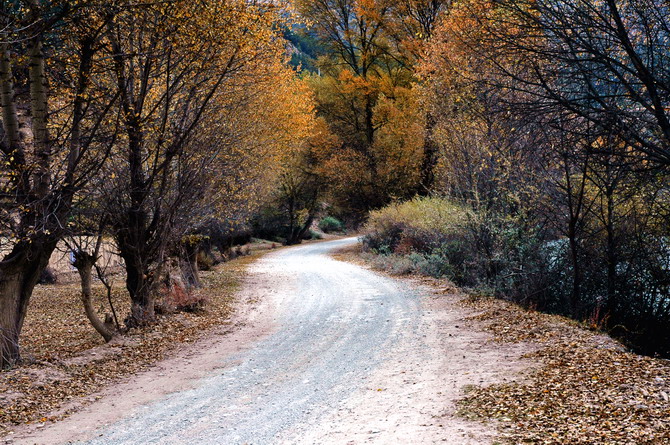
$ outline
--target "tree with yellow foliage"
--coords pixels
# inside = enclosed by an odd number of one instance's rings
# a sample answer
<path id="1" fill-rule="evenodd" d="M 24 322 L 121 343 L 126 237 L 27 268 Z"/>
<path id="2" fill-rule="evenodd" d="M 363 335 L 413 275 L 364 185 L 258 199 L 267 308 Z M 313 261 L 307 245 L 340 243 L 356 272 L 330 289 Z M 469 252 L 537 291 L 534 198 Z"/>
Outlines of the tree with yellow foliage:
<path id="1" fill-rule="evenodd" d="M 287 83 L 286 75 L 281 64 L 284 48 L 276 33 L 276 25 L 281 19 L 279 7 L 240 0 L 231 2 L 179 1 L 142 5 L 116 13 L 108 25 L 105 37 L 106 49 L 113 62 L 113 76 L 109 87 L 119 96 L 121 136 L 109 163 L 105 167 L 111 179 L 100 192 L 108 215 L 113 215 L 111 229 L 126 267 L 126 286 L 133 303 L 128 325 L 140 325 L 153 321 L 156 288 L 162 277 L 167 257 L 187 231 L 196 225 L 203 206 L 216 206 L 217 194 L 225 196 L 218 201 L 225 203 L 226 185 L 242 187 L 245 178 L 229 164 L 245 159 L 255 163 L 276 151 L 282 136 L 279 132 L 271 133 L 275 122 L 262 110 L 270 109 L 273 98 L 268 92 L 272 82 Z M 241 123 L 245 115 L 254 125 Z M 290 121 L 292 116 L 282 115 L 282 119 Z M 272 144 L 264 144 L 263 138 L 272 140 Z M 262 164 L 252 164 L 257 170 Z"/>

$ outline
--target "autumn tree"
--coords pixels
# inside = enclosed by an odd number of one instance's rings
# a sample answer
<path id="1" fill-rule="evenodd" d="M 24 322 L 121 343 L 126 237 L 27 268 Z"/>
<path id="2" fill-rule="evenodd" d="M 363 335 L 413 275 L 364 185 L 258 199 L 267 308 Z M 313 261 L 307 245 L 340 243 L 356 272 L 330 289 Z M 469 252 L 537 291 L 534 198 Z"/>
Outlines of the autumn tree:
<path id="1" fill-rule="evenodd" d="M 381 206 L 394 198 L 402 198 L 412 194 L 418 180 L 418 165 L 395 165 L 398 151 L 402 152 L 401 159 L 405 161 L 416 158 L 415 148 L 422 143 L 422 133 L 403 134 L 392 128 L 395 124 L 413 130 L 413 124 L 406 122 L 412 119 L 422 120 L 423 114 L 415 112 L 416 92 L 412 87 L 413 77 L 411 66 L 389 33 L 395 5 L 388 1 L 321 0 L 299 2 L 299 11 L 311 22 L 325 49 L 325 54 L 316 62 L 321 72 L 309 78 L 316 95 L 319 114 L 325 118 L 334 134 L 340 138 L 343 144 L 330 155 L 332 193 L 337 207 L 360 218 L 364 211 Z"/>
<path id="2" fill-rule="evenodd" d="M 420 71 L 431 110 L 436 111 L 435 139 L 441 153 L 437 179 L 438 191 L 471 211 L 465 239 L 474 254 L 467 259 L 487 288 L 502 296 L 546 310 L 566 314 L 612 330 L 641 351 L 667 353 L 670 336 L 667 326 L 669 301 L 664 295 L 669 274 L 663 264 L 667 255 L 664 239 L 667 235 L 667 213 L 664 115 L 667 111 L 663 82 L 665 74 L 665 17 L 658 2 L 507 1 L 465 0 L 453 4 L 444 20 L 437 27 Z"/>
<path id="3" fill-rule="evenodd" d="M 452 0 L 398 0 L 393 3 L 391 14 L 391 19 L 384 29 L 394 45 L 395 52 L 400 55 L 397 59 L 414 72 L 418 71 L 422 62 L 427 56 L 435 31 L 443 18 L 447 15 L 452 4 Z M 417 109 L 421 111 L 424 125 L 423 132 L 423 143 L 419 173 L 419 179 L 416 190 L 418 194 L 425 196 L 432 191 L 435 183 L 437 166 L 439 159 L 439 145 L 435 140 L 435 129 L 438 119 L 436 115 L 437 111 L 431 108 L 431 101 L 424 97 L 424 91 L 419 89 L 418 97 L 423 99 L 417 104 Z"/>
<path id="4" fill-rule="evenodd" d="M 492 49 L 488 56 L 501 74 L 498 86 L 526 92 L 536 99 L 522 104 L 538 113 L 559 109 L 568 114 L 579 117 L 610 133 L 617 133 L 632 147 L 656 163 L 667 165 L 670 124 L 668 109 L 670 94 L 667 87 L 668 63 L 667 31 L 670 25 L 665 2 L 656 0 L 633 2 L 610 0 L 594 2 L 582 0 L 544 0 L 531 2 L 513 0 L 492 3 L 476 12 L 479 26 L 486 29 L 485 43 Z"/>
<path id="5" fill-rule="evenodd" d="M 309 131 L 300 139 L 296 141 L 297 145 L 293 151 L 285 154 L 279 165 L 279 174 L 275 190 L 270 196 L 269 204 L 264 208 L 265 214 L 263 223 L 272 224 L 271 220 L 279 221 L 281 235 L 286 238 L 286 244 L 296 244 L 301 242 L 309 232 L 313 222 L 322 209 L 325 197 L 328 178 L 326 157 L 331 153 L 332 148 L 339 145 L 339 141 L 331 132 L 323 119 L 312 119 L 309 123 Z"/>
<path id="6" fill-rule="evenodd" d="M 100 43 L 106 24 L 106 18 L 92 2 L 27 1 L 3 2 L 0 11 L 2 30 L 0 34 L 0 94 L 2 113 L 0 148 L 2 155 L 2 222 L 4 259 L 0 263 L 0 366 L 5 367 L 20 360 L 19 337 L 32 292 L 67 224 L 74 196 L 99 168 L 114 139 L 114 126 L 106 125 L 117 97 L 107 94 L 106 88 L 91 81 L 93 73 L 106 71 L 100 56 Z"/>
<path id="7" fill-rule="evenodd" d="M 154 300 L 156 287 L 161 278 L 167 255 L 192 225 L 200 206 L 211 197 L 209 185 L 211 170 L 225 144 L 200 145 L 208 132 L 220 132 L 229 123 L 216 121 L 227 107 L 242 107 L 250 95 L 243 90 L 253 91 L 263 66 L 281 58 L 281 41 L 276 37 L 275 24 L 279 20 L 278 9 L 271 4 L 258 5 L 251 2 L 172 2 L 145 4 L 115 12 L 106 29 L 106 52 L 113 62 L 113 75 L 109 81 L 110 87 L 119 98 L 120 123 L 123 133 L 106 168 L 110 180 L 102 192 L 107 214 L 114 216 L 111 227 L 126 268 L 126 285 L 133 304 L 128 324 L 132 326 L 144 324 L 154 319 Z"/>
<path id="8" fill-rule="evenodd" d="M 275 57 L 267 59 L 249 71 L 247 80 L 239 79 L 239 87 L 220 99 L 226 103 L 204 126 L 217 131 L 200 131 L 196 137 L 199 146 L 219 147 L 215 156 L 199 173 L 207 176 L 207 198 L 197 212 L 193 213 L 188 233 L 208 236 L 224 255 L 235 238 L 245 238 L 250 222 L 258 213 L 259 209 L 271 201 L 273 206 L 277 205 L 275 194 L 297 158 L 307 149 L 307 142 L 315 131 L 314 124 L 314 105 L 311 93 L 305 82 L 297 78 L 294 71 L 285 65 L 280 53 L 275 53 Z M 197 266 L 191 263 L 190 270 L 197 274 Z"/>

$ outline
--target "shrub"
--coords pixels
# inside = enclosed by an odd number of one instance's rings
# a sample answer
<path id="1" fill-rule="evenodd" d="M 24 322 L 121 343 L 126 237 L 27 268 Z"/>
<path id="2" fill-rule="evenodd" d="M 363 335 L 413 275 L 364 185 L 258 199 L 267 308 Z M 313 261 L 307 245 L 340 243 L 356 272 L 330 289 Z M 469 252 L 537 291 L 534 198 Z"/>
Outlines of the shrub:
<path id="1" fill-rule="evenodd" d="M 538 254 L 540 243 L 531 228 L 526 226 L 522 218 L 499 217 L 495 214 L 474 210 L 440 197 L 424 197 L 401 203 L 394 204 L 371 213 L 365 228 L 368 233 L 362 239 L 365 249 L 384 256 L 402 256 L 407 258 L 413 272 L 436 277 L 445 277 L 462 286 L 491 288 L 495 293 L 521 300 L 520 291 L 525 295 L 532 293 L 537 294 L 539 271 L 543 270 Z M 388 269 L 398 269 L 399 260 L 395 259 Z"/>
<path id="2" fill-rule="evenodd" d="M 396 275 L 405 275 L 414 272 L 413 262 L 407 257 L 400 255 L 391 254 L 389 255 L 377 255 L 370 257 L 374 266 L 379 269 L 389 272 Z"/>
<path id="3" fill-rule="evenodd" d="M 467 211 L 462 207 L 442 198 L 418 198 L 402 203 L 394 204 L 371 213 L 365 228 L 368 233 L 363 240 L 366 247 L 374 251 L 386 251 L 404 254 L 414 251 L 428 253 L 449 239 L 460 237 L 467 217 Z"/>
<path id="4" fill-rule="evenodd" d="M 341 221 L 336 218 L 331 216 L 327 216 L 320 221 L 318 225 L 319 229 L 325 233 L 340 232 L 344 230 L 344 225 Z"/>
<path id="5" fill-rule="evenodd" d="M 56 272 L 53 268 L 49 267 L 46 267 L 42 272 L 39 279 L 38 283 L 41 284 L 56 284 L 58 281 L 58 277 Z"/>
<path id="6" fill-rule="evenodd" d="M 200 250 L 197 255 L 197 261 L 198 269 L 202 271 L 210 271 L 215 264 L 215 259 L 210 255 L 206 251 Z"/>
<path id="7" fill-rule="evenodd" d="M 448 258 L 437 253 L 429 254 L 412 253 L 408 257 L 412 263 L 414 272 L 417 273 L 437 278 L 446 277 L 454 281 L 454 272 Z"/>

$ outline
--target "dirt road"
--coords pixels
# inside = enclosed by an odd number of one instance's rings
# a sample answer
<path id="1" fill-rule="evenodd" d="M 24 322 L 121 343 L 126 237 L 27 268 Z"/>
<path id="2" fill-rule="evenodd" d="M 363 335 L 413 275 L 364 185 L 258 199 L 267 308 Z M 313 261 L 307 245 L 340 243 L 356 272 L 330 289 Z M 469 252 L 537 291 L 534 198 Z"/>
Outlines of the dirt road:
<path id="1" fill-rule="evenodd" d="M 389 444 L 430 443 L 489 443 L 494 435 L 490 426 L 464 421 L 454 415 L 454 401 L 458 398 L 464 385 L 497 381 L 512 375 L 519 364 L 513 358 L 521 352 L 488 345 L 485 334 L 465 326 L 468 313 L 446 297 L 436 298 L 428 290 L 414 284 L 389 278 L 353 264 L 337 261 L 327 255 L 332 251 L 357 241 L 351 238 L 284 249 L 268 255 L 252 266 L 235 327 L 224 335 L 215 335 L 132 380 L 107 390 L 101 399 L 67 420 L 19 434 L 15 443 L 166 444 L 369 443 Z"/>

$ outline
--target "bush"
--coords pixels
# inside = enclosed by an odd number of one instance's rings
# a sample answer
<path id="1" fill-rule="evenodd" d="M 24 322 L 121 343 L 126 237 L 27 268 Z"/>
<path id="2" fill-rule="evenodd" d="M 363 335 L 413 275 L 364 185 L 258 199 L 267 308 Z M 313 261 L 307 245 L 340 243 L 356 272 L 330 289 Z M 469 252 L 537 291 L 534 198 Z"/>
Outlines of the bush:
<path id="1" fill-rule="evenodd" d="M 211 255 L 204 251 L 200 250 L 197 255 L 197 261 L 198 269 L 202 271 L 210 271 L 215 264 L 215 259 Z"/>
<path id="2" fill-rule="evenodd" d="M 53 268 L 49 267 L 46 267 L 42 272 L 39 279 L 38 283 L 41 284 L 56 284 L 58 281 L 58 277 L 56 272 Z"/>
<path id="3" fill-rule="evenodd" d="M 331 216 L 327 216 L 320 221 L 318 225 L 319 229 L 325 233 L 340 232 L 344 231 L 344 225 L 341 221 L 336 218 Z"/>
<path id="4" fill-rule="evenodd" d="M 367 234 L 363 238 L 364 248 L 373 253 L 385 256 L 399 256 L 406 257 L 413 272 L 435 277 L 446 277 L 458 285 L 477 288 L 485 287 L 492 290 L 497 294 L 521 300 L 520 288 L 524 294 L 537 293 L 538 284 L 536 271 L 543 270 L 538 254 L 540 243 L 534 235 L 532 228 L 526 227 L 522 218 L 502 218 L 490 213 L 478 212 L 444 198 L 424 197 L 397 204 L 372 212 L 366 226 Z M 395 259 L 388 269 L 399 269 L 399 260 Z"/>
<path id="5" fill-rule="evenodd" d="M 436 253 L 430 254 L 411 253 L 408 257 L 412 263 L 414 272 L 424 275 L 431 276 L 437 278 L 446 277 L 455 282 L 455 276 L 453 268 L 450 263 L 449 258 Z"/>
<path id="6" fill-rule="evenodd" d="M 573 293 L 574 265 L 568 240 L 533 223 L 534 218 L 517 208 L 481 208 L 477 210 L 453 203 L 446 199 L 431 197 L 395 204 L 371 213 L 366 228 L 368 232 L 362 239 L 365 250 L 374 256 L 376 266 L 397 274 L 418 273 L 435 277 L 446 277 L 456 284 L 540 310 L 575 317 L 605 329 L 639 352 L 670 356 L 670 248 L 670 238 L 659 228 L 660 235 L 640 234 L 636 226 L 624 226 L 620 229 L 616 254 L 617 266 L 613 290 L 608 302 L 607 259 L 601 232 L 595 224 L 588 236 L 580 241 L 578 255 L 581 279 L 576 312 L 571 301 Z"/>
<path id="7" fill-rule="evenodd" d="M 413 200 L 389 206 L 371 213 L 365 228 L 368 233 L 364 238 L 364 245 L 370 249 L 382 253 L 395 253 L 408 254 L 412 252 L 418 252 L 429 253 L 440 246 L 448 240 L 460 237 L 468 214 L 464 208 L 442 198 L 418 198 Z"/>

